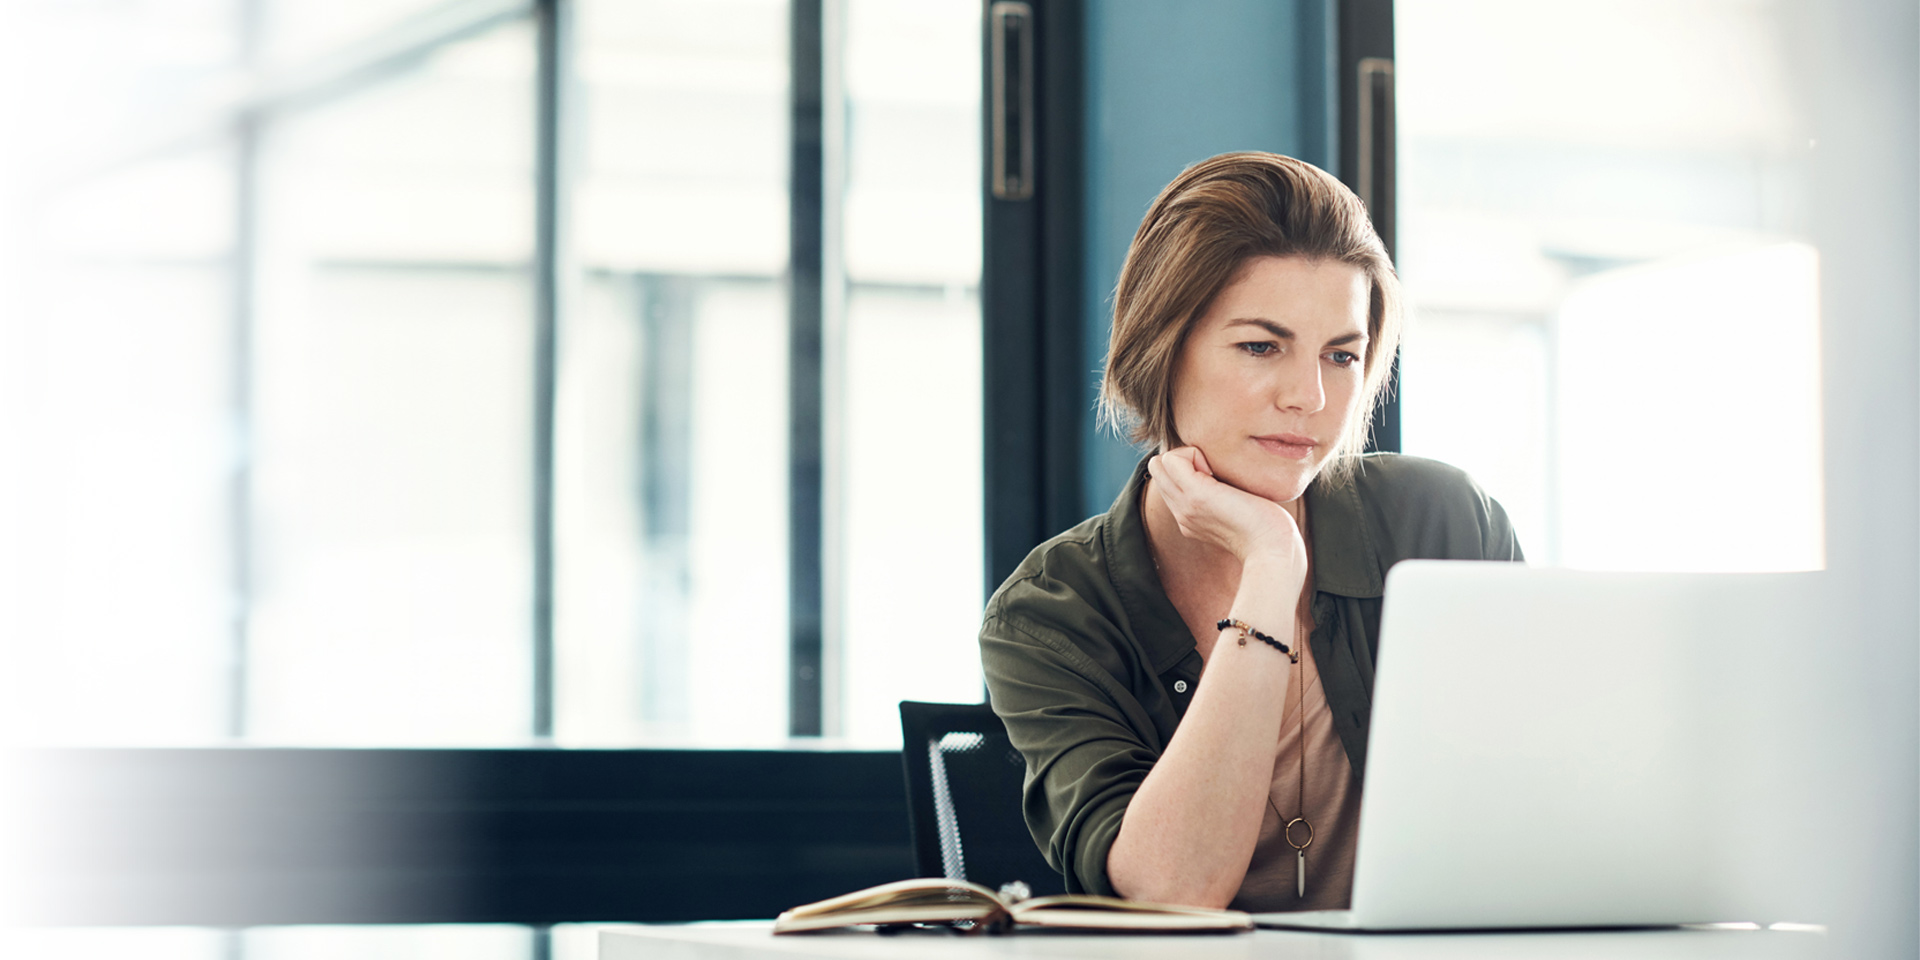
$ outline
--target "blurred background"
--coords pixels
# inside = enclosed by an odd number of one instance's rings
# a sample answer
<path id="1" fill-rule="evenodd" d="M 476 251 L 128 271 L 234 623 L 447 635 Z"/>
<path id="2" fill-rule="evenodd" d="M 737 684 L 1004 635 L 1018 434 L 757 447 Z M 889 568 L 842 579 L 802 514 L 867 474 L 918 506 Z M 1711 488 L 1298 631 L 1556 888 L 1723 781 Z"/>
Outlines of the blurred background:
<path id="1" fill-rule="evenodd" d="M 787 737 L 789 11 L 782 2 L 574 3 L 555 144 L 544 144 L 533 11 L 511 4 L 220 2 L 12 4 L 17 90 L 9 137 L 8 430 L 21 450 L 7 483 L 32 508 L 9 516 L 10 597 L 32 676 L 86 678 L 87 683 L 27 683 L 8 703 L 36 743 L 518 745 L 533 736 L 535 603 L 550 605 L 554 744 L 768 744 Z M 971 630 L 981 601 L 978 12 L 972 3 L 849 2 L 836 9 L 834 182 L 834 594 L 842 659 L 835 705 L 851 740 L 897 744 L 897 700 L 978 698 Z M 546 241 L 565 252 L 551 333 L 543 334 L 536 275 Z M 551 424 L 539 425 L 537 338 L 553 336 Z M 567 215 L 549 242 L 540 238 L 542 176 L 566 198 Z M 552 583 L 536 597 L 535 556 L 545 552 Z M 561 151 L 554 171 L 539 170 L 542 149 Z"/>
<path id="2" fill-rule="evenodd" d="M 554 185 L 564 196 L 550 435 L 537 440 L 538 31 L 514 5 L 266 2 L 15 3 L 9 113 L 7 323 L 10 526 L 8 599 L 30 676 L 89 682 L 29 682 L 7 701 L 28 740 L 65 743 L 512 744 L 531 735 L 534 602 L 551 604 L 553 742 L 767 744 L 787 736 L 789 12 L 780 2 L 575 4 Z M 1509 510 L 1535 562 L 1627 569 L 1790 570 L 1822 566 L 1816 253 L 1807 243 L 1806 127 L 1788 81 L 1779 3 L 1574 5 L 1402 2 L 1394 7 L 1399 131 L 1398 251 L 1412 305 L 1399 398 L 1404 450 L 1464 466 Z M 834 9 L 831 176 L 820 234 L 832 248 L 829 541 L 819 553 L 836 616 L 835 733 L 860 743 L 897 743 L 896 700 L 972 699 L 979 686 L 971 639 L 982 595 L 980 12 L 973 3 L 848 0 Z M 1102 510 L 1124 474 L 1090 479 L 1080 515 Z M 1212 147 L 1175 141 L 1159 183 Z M 534 597 L 534 563 L 550 550 L 551 595 Z M 1136 221 L 1145 199 L 1127 196 L 1117 222 Z"/>
<path id="3" fill-rule="evenodd" d="M 1094 428 L 1090 406 L 1119 259 L 1151 196 L 1185 165 L 1226 149 L 1275 149 L 1358 179 L 1361 162 L 1411 302 L 1399 380 L 1378 444 L 1464 466 L 1508 511 L 1533 562 L 1621 570 L 1754 571 L 1845 569 L 1870 520 L 1831 530 L 1834 481 L 1858 504 L 1863 476 L 1911 480 L 1912 396 L 1876 408 L 1829 382 L 1861 350 L 1912 360 L 1910 300 L 1862 308 L 1885 326 L 1823 331 L 1823 287 L 1868 201 L 1824 194 L 1821 137 L 1873 129 L 1878 103 L 1827 113 L 1879 77 L 1911 75 L 1913 37 L 1896 31 L 1857 77 L 1822 72 L 1845 46 L 1905 6 L 1862 2 L 1821 11 L 1790 0 L 1040 2 L 1039 200 L 997 191 L 981 0 L 0 0 L 0 657 L 0 730 L 28 749 L 899 751 L 898 701 L 979 701 L 976 625 L 984 597 L 1039 538 L 1106 507 L 1140 454 Z M 347 926 L 231 923 L 34 931 L 33 957 L 589 956 L 590 931 L 542 923 Z M 1911 681 L 1911 621 L 1895 617 L 1857 642 L 1900 644 L 1886 682 Z M 1912 561 L 1911 488 L 1882 515 Z M 1827 456 L 1835 416 L 1862 429 L 1838 467 Z M 1884 194 L 1911 221 L 1911 168 Z M 1898 435 L 1892 466 L 1850 453 L 1886 441 Z"/>

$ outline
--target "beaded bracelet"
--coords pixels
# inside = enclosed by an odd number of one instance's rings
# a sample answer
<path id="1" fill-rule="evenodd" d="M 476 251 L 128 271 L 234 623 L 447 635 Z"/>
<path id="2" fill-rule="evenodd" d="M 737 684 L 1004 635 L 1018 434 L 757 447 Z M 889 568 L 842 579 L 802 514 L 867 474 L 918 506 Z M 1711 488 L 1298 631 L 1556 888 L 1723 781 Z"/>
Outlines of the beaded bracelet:
<path id="1" fill-rule="evenodd" d="M 1249 635 L 1287 655 L 1292 663 L 1298 663 L 1299 659 L 1298 654 L 1286 644 L 1260 631 L 1243 621 L 1229 618 L 1217 621 L 1216 630 L 1238 629 L 1241 633 L 1238 644 L 1244 646 Z"/>

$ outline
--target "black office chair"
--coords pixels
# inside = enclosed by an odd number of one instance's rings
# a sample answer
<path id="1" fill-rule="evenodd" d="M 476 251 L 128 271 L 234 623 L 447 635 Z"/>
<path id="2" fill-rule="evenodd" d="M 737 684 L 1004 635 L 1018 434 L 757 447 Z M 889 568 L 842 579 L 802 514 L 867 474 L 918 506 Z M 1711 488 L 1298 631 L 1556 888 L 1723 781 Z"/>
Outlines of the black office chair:
<path id="1" fill-rule="evenodd" d="M 1064 878 L 1048 866 L 1025 826 L 1020 806 L 1025 762 L 1010 741 L 1000 720 L 987 704 L 951 704 L 904 701 L 900 704 L 909 811 L 917 874 L 964 879 L 995 889 L 1014 880 L 1025 882 L 1034 896 L 1065 892 Z"/>

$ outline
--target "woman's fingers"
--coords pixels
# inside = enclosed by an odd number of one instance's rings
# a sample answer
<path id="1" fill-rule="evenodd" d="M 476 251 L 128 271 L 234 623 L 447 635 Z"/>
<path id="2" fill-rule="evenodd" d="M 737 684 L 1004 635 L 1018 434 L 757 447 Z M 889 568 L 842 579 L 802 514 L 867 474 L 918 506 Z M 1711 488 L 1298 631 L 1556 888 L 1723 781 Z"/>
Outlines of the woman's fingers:
<path id="1" fill-rule="evenodd" d="M 1191 495 L 1194 480 L 1197 476 L 1190 457 L 1185 451 L 1190 448 L 1181 448 L 1160 454 L 1152 459 L 1149 464 L 1150 476 L 1172 488 L 1174 493 L 1184 496 Z"/>
<path id="2" fill-rule="evenodd" d="M 1162 454 L 1158 459 L 1158 471 L 1152 474 L 1155 480 L 1161 483 L 1162 498 L 1183 525 L 1189 525 L 1196 515 L 1208 512 L 1206 505 L 1218 491 L 1209 488 L 1217 483 L 1195 469 L 1189 453 L 1191 447 Z"/>
<path id="3" fill-rule="evenodd" d="M 1281 506 L 1217 480 L 1203 452 L 1196 447 L 1179 447 L 1150 459 L 1148 469 L 1183 536 L 1212 542 L 1242 557 L 1257 549 L 1300 539 L 1297 527 Z"/>
<path id="4" fill-rule="evenodd" d="M 1209 477 L 1215 477 L 1203 451 L 1196 447 L 1190 447 L 1192 454 L 1192 463 L 1197 471 Z"/>
<path id="5" fill-rule="evenodd" d="M 1167 505 L 1184 534 L 1189 537 L 1200 536 L 1221 522 L 1219 497 L 1229 492 L 1208 474 L 1196 469 L 1195 457 L 1200 453 L 1195 447 L 1182 447 L 1160 455 L 1149 461 L 1149 473 L 1161 486 L 1161 498 Z"/>
<path id="6" fill-rule="evenodd" d="M 1181 483 L 1183 489 L 1191 490 L 1195 481 L 1201 477 L 1212 478 L 1211 471 L 1200 469 L 1204 459 L 1197 447 L 1179 447 L 1159 455 L 1164 467 L 1172 479 Z"/>

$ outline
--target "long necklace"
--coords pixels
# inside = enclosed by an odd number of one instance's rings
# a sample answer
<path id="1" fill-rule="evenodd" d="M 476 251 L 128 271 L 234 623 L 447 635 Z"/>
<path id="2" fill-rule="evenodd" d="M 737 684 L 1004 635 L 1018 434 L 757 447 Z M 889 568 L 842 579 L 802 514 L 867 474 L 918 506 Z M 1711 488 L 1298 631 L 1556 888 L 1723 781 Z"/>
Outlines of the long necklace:
<path id="1" fill-rule="evenodd" d="M 1308 821 L 1308 682 L 1306 672 L 1309 662 L 1314 662 L 1310 636 L 1303 636 L 1297 615 L 1294 624 L 1294 647 L 1303 655 L 1294 666 L 1294 700 L 1300 713 L 1300 735 L 1294 749 L 1300 752 L 1300 792 L 1296 798 L 1301 815 L 1287 821 L 1281 830 L 1281 836 L 1294 851 L 1294 893 L 1303 900 L 1308 899 L 1308 849 L 1313 843 L 1313 822 Z M 1307 545 L 1309 558 L 1313 553 L 1313 533 L 1308 527 L 1308 513 L 1303 508 L 1300 512 L 1300 539 Z M 1294 840 L 1294 827 L 1306 834 L 1306 839 Z M 1300 604 L 1308 603 L 1307 597 L 1300 597 Z M 1267 803 L 1273 803 L 1273 797 L 1267 797 Z"/>
<path id="2" fill-rule="evenodd" d="M 1295 675 L 1299 731 L 1297 736 L 1298 772 L 1297 816 L 1283 824 L 1283 837 L 1296 851 L 1297 896 L 1304 901 L 1306 882 L 1306 862 L 1305 851 L 1313 842 L 1314 830 L 1306 815 L 1304 799 L 1307 706 L 1304 699 L 1304 672 L 1309 663 L 1318 663 L 1311 658 L 1310 636 L 1303 637 L 1296 618 L 1295 645 L 1304 655 L 1300 662 L 1292 663 L 1292 671 Z M 1312 542 L 1304 508 L 1299 517 L 1302 537 L 1310 556 Z M 1302 828 L 1306 839 L 1297 842 L 1294 835 L 1296 826 Z M 1307 601 L 1304 596 L 1301 601 L 1304 605 Z"/>
<path id="3" fill-rule="evenodd" d="M 1305 898 L 1306 870 L 1305 851 L 1314 840 L 1313 827 L 1305 815 L 1304 794 L 1305 768 L 1305 730 L 1304 671 L 1306 663 L 1293 664 L 1296 687 L 1296 711 L 1298 718 L 1297 751 L 1299 760 L 1297 787 L 1298 816 L 1288 819 L 1279 810 L 1269 794 L 1268 801 L 1275 814 L 1283 823 L 1283 839 L 1296 850 L 1296 875 L 1297 897 Z M 1296 826 L 1304 833 L 1304 840 L 1295 841 Z M 1303 643 L 1298 638 L 1298 632 L 1296 628 L 1296 644 Z"/>
<path id="4" fill-rule="evenodd" d="M 1299 756 L 1297 808 L 1300 814 L 1283 826 L 1283 838 L 1296 850 L 1297 868 L 1297 896 L 1303 900 L 1305 896 L 1306 874 L 1305 850 L 1313 842 L 1313 827 L 1305 816 L 1304 796 L 1306 729 L 1306 705 L 1304 699 L 1304 663 L 1291 665 L 1296 678 L 1296 700 L 1299 723 L 1297 739 L 1297 751 Z M 1294 835 L 1296 826 L 1304 827 L 1305 841 L 1296 841 Z"/>

